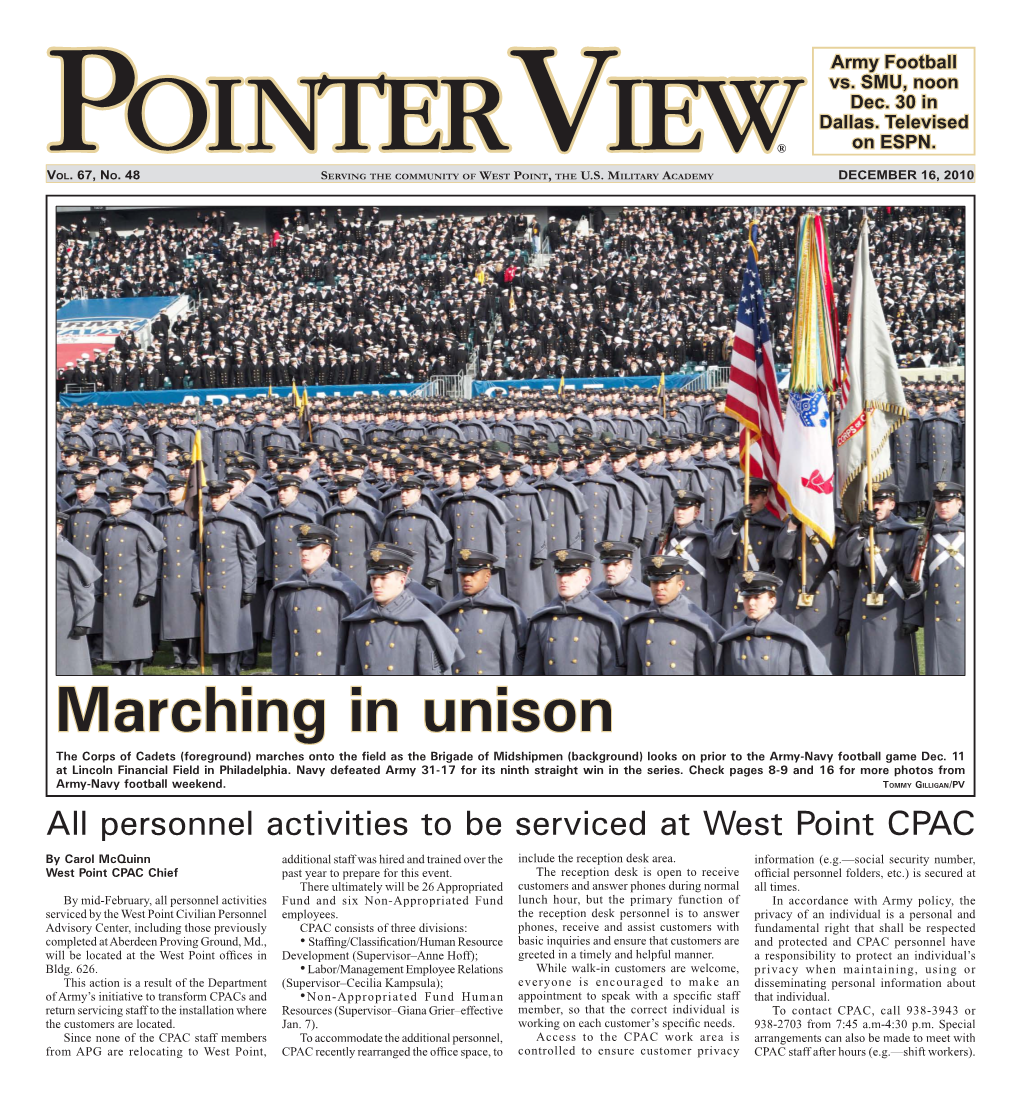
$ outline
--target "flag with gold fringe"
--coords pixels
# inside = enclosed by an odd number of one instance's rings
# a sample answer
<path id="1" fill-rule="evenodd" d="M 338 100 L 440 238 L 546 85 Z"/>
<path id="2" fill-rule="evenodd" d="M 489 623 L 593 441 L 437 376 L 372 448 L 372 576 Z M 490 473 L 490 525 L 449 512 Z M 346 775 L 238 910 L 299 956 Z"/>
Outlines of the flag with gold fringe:
<path id="1" fill-rule="evenodd" d="M 835 541 L 834 470 L 829 398 L 837 389 L 840 370 L 840 351 L 834 311 L 825 228 L 820 214 L 805 214 L 801 219 L 798 240 L 796 287 L 792 340 L 792 364 L 778 478 L 779 489 L 789 509 L 802 524 L 811 528 L 831 547 Z"/>
<path id="2" fill-rule="evenodd" d="M 202 522 L 203 500 L 203 491 L 206 485 L 206 479 L 202 451 L 202 432 L 196 428 L 191 455 L 191 467 L 186 481 L 185 496 L 183 507 L 187 516 L 198 522 L 200 529 Z"/>
<path id="3" fill-rule="evenodd" d="M 307 391 L 307 387 L 303 388 L 299 409 L 299 417 L 301 428 L 301 434 L 309 443 L 313 442 L 314 437 L 313 432 L 313 425 L 311 419 L 311 409 Z"/>
<path id="4" fill-rule="evenodd" d="M 869 472 L 873 484 L 889 476 L 892 467 L 889 441 L 892 434 L 909 416 L 893 348 L 869 258 L 868 223 L 866 217 L 861 224 L 852 277 L 846 341 L 846 362 L 850 396 L 839 414 L 837 441 L 838 480 L 843 511 L 848 521 L 854 524 L 866 497 Z"/>

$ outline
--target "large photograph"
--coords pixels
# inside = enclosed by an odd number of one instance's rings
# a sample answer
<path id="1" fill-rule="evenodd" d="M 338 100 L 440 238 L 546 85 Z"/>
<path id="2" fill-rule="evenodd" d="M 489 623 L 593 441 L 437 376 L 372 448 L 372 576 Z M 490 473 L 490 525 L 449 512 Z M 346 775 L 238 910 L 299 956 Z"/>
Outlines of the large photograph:
<path id="1" fill-rule="evenodd" d="M 377 207 L 58 207 L 54 231 L 56 296 L 56 672 L 59 676 L 211 673 L 221 675 L 961 675 L 966 671 L 966 226 L 963 206 L 559 205 L 517 199 L 513 208 L 424 201 Z"/>

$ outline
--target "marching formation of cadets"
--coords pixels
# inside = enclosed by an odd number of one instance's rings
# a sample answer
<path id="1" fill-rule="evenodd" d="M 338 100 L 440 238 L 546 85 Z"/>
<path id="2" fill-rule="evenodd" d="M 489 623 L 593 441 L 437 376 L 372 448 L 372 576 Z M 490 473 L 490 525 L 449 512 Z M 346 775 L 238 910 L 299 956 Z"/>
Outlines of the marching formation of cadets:
<path id="1" fill-rule="evenodd" d="M 277 674 L 646 675 L 914 674 L 918 671 L 917 631 L 924 630 L 925 673 L 964 672 L 964 413 L 962 385 L 920 385 L 907 394 L 913 413 L 892 439 L 892 470 L 873 490 L 873 503 L 852 526 L 839 519 L 834 550 L 812 533 L 803 544 L 796 519 L 778 519 L 766 508 L 768 484 L 753 478 L 746 505 L 735 422 L 724 412 L 724 393 L 621 391 L 575 394 L 523 390 L 495 398 L 426 400 L 396 396 L 327 399 L 300 418 L 289 398 L 239 398 L 224 407 L 143 406 L 62 408 L 58 415 L 57 673 L 86 674 L 102 663 L 121 675 L 141 674 L 161 641 L 172 648 L 174 669 L 197 669 L 201 636 L 211 672 L 231 675 L 254 667 L 265 649 Z M 195 436 L 200 434 L 206 484 L 201 544 L 187 497 Z M 919 579 L 911 577 L 920 540 L 930 530 Z M 869 530 L 874 534 L 876 583 L 872 589 Z"/>

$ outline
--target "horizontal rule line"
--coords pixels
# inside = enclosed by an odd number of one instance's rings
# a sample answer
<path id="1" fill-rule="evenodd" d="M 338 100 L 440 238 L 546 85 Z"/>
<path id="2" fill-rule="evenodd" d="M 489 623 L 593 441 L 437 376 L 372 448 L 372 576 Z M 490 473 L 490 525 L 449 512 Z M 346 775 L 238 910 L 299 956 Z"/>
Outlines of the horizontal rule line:
<path id="1" fill-rule="evenodd" d="M 44 171 L 45 182 L 51 185 L 101 183 L 153 184 L 160 183 L 253 183 L 401 185 L 430 183 L 514 186 L 533 185 L 745 183 L 930 182 L 973 182 L 976 178 L 973 165 L 918 165 L 806 164 L 786 163 L 780 157 L 766 164 L 701 165 L 692 161 L 667 165 L 621 164 L 532 164 L 474 166 L 469 164 L 391 164 L 337 165 L 261 163 L 250 154 L 244 163 L 70 164 L 46 164 Z"/>

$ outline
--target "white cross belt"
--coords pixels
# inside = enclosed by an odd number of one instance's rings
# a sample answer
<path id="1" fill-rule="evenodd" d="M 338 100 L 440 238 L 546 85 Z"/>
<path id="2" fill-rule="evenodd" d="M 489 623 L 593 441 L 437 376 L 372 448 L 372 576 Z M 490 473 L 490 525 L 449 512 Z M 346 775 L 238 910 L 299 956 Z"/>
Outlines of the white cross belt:
<path id="1" fill-rule="evenodd" d="M 885 587 L 893 590 L 902 600 L 906 600 L 905 595 L 901 586 L 894 574 L 890 574 L 881 553 L 876 546 L 874 555 L 875 567 L 879 574 L 884 578 L 888 575 L 888 580 Z"/>
<path id="2" fill-rule="evenodd" d="M 684 562 L 688 564 L 703 578 L 707 577 L 705 568 L 685 550 L 693 541 L 695 537 L 691 536 L 681 540 L 674 538 L 671 542 L 670 549 L 670 553 L 679 556 Z"/>

